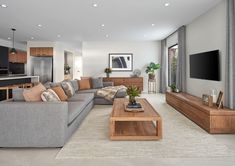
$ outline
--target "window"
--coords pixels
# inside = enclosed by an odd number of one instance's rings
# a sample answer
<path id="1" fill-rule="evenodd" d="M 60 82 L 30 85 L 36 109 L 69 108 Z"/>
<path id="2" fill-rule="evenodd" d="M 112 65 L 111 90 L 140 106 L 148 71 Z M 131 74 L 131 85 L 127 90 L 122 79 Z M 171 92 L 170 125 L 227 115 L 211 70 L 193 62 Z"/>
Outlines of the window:
<path id="1" fill-rule="evenodd" d="M 168 48 L 168 85 L 171 86 L 172 84 L 176 84 L 176 79 L 177 69 L 178 53 L 178 44 L 177 44 L 175 45 L 174 45 Z"/>

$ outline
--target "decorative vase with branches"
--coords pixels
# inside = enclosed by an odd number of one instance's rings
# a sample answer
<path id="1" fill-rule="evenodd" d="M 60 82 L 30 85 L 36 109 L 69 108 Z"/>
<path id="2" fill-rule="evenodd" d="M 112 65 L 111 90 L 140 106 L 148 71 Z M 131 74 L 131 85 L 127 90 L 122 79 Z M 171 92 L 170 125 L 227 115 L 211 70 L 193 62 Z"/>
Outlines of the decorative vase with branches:
<path id="1" fill-rule="evenodd" d="M 110 73 L 112 73 L 112 69 L 110 68 L 105 68 L 104 72 L 106 73 L 106 77 L 109 77 Z"/>

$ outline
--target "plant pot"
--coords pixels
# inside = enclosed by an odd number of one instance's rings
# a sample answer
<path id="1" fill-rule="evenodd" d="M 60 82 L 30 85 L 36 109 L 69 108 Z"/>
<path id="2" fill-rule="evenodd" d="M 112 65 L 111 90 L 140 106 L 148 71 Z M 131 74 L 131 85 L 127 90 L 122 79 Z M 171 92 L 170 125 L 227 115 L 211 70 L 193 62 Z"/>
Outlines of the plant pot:
<path id="1" fill-rule="evenodd" d="M 149 74 L 148 77 L 149 75 L 149 80 L 154 80 L 155 78 L 155 74 Z"/>
<path id="2" fill-rule="evenodd" d="M 111 73 L 106 73 L 106 77 L 109 78 L 110 74 Z"/>
<path id="3" fill-rule="evenodd" d="M 129 105 L 136 105 L 136 102 L 135 97 L 131 96 L 129 96 Z"/>

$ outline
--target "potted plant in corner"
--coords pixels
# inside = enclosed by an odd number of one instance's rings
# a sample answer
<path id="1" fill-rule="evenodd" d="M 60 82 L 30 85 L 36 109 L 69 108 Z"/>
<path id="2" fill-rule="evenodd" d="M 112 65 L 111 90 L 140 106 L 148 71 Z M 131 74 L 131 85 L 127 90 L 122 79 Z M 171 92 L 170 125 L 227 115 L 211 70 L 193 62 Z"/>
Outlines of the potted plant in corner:
<path id="1" fill-rule="evenodd" d="M 65 64 L 64 67 L 64 74 L 70 74 L 70 71 L 71 67 L 67 64 Z"/>
<path id="2" fill-rule="evenodd" d="M 136 99 L 135 98 L 140 96 L 140 90 L 135 86 L 131 86 L 127 88 L 127 93 L 129 96 L 129 105 L 136 105 L 137 103 L 136 104 Z"/>
<path id="3" fill-rule="evenodd" d="M 160 64 L 159 64 L 152 62 L 147 66 L 145 73 L 146 72 L 148 75 L 150 80 L 156 79 L 155 78 L 155 71 L 161 68 Z"/>
<path id="4" fill-rule="evenodd" d="M 104 72 L 106 73 L 106 77 L 109 78 L 110 73 L 112 73 L 112 69 L 110 68 L 105 68 Z"/>

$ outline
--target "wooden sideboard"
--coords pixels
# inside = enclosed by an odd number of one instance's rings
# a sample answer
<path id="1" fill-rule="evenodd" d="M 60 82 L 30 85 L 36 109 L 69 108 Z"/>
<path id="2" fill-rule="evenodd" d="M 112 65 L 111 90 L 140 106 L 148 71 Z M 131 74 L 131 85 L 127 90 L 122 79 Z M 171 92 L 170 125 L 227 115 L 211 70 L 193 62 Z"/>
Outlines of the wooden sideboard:
<path id="1" fill-rule="evenodd" d="M 212 134 L 216 134 L 235 133 L 235 111 L 227 108 L 221 109 L 217 109 L 216 106 L 210 107 L 203 104 L 201 98 L 197 97 L 184 93 L 177 93 L 167 92 L 166 95 L 166 102 L 198 125 L 202 128 L 208 132 Z"/>
<path id="2" fill-rule="evenodd" d="M 108 78 L 106 77 L 102 79 L 104 80 L 102 81 L 107 82 L 114 82 L 114 86 L 123 85 L 127 87 L 130 86 L 134 85 L 138 87 L 141 90 L 139 91 L 143 91 L 143 77 L 108 77 Z"/>

